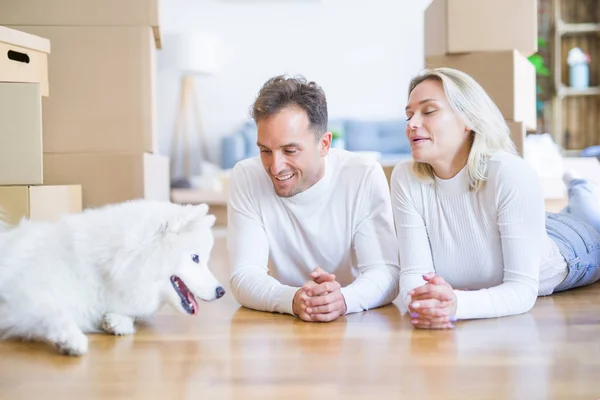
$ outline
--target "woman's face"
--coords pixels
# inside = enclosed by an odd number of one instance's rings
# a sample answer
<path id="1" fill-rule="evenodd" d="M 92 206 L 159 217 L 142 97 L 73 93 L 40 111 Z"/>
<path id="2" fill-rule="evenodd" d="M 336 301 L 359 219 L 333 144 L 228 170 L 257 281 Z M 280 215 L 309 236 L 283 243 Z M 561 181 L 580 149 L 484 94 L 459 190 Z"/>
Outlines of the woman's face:
<path id="1" fill-rule="evenodd" d="M 447 99 L 441 82 L 434 79 L 428 79 L 418 84 L 410 94 L 406 111 L 407 121 L 406 134 L 410 143 L 413 159 L 416 161 L 432 165 L 435 171 L 437 165 L 444 166 L 464 157 L 465 162 L 470 149 L 470 130 L 452 108 Z"/>

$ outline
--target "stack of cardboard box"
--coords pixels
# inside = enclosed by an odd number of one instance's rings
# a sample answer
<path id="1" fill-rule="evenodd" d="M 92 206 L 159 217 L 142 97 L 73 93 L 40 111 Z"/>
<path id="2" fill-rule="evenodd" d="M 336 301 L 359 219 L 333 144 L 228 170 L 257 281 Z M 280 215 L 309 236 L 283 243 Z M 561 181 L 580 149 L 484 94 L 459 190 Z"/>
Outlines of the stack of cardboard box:
<path id="1" fill-rule="evenodd" d="M 47 59 L 50 52 L 50 43 L 47 39 L 0 26 L 0 207 L 3 212 L 2 218 L 10 224 L 16 224 L 23 218 L 34 220 L 54 220 L 67 213 L 81 212 L 82 208 L 82 191 L 80 185 L 52 185 L 45 181 L 43 174 L 44 164 L 42 129 L 42 97 L 49 98 L 49 89 Z"/>
<path id="2" fill-rule="evenodd" d="M 526 58 L 537 51 L 537 33 L 538 5 L 536 0 L 433 0 L 425 11 L 425 67 L 449 67 L 464 71 L 477 80 L 498 106 L 508 124 L 518 151 L 523 157 L 523 142 L 527 131 L 535 131 L 537 127 L 536 108 L 536 79 L 535 68 Z M 558 211 L 567 204 L 567 191 L 561 176 L 546 177 L 540 176 L 547 209 L 551 211 Z M 563 157 L 563 169 L 570 169 L 594 182 L 600 183 L 600 164 L 596 158 Z"/>
<path id="3" fill-rule="evenodd" d="M 530 63 L 527 57 L 537 52 L 538 19 L 537 0 L 433 0 L 425 11 L 425 67 L 448 67 L 460 70 L 470 75 L 480 84 L 500 109 L 511 131 L 511 135 L 519 153 L 523 156 L 523 141 L 528 130 L 537 129 L 536 104 L 536 74 L 534 66 Z"/>
<path id="4" fill-rule="evenodd" d="M 49 39 L 52 44 L 52 53 L 48 58 L 48 77 L 53 90 L 52 96 L 44 97 L 42 118 L 44 151 L 43 166 L 43 181 L 52 184 L 82 184 L 84 209 L 136 198 L 169 200 L 169 159 L 158 154 L 157 147 L 155 104 L 155 52 L 161 48 L 158 9 L 158 0 L 53 0 L 5 0 L 0 3 L 0 24 L 24 32 Z"/>

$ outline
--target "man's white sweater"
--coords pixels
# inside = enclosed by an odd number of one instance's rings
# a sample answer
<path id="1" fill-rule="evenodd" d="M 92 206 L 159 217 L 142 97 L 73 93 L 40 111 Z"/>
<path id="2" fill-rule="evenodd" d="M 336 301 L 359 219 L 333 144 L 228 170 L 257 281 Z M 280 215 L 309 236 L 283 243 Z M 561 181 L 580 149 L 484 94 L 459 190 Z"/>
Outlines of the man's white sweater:
<path id="1" fill-rule="evenodd" d="M 244 160 L 235 165 L 231 175 L 228 208 L 228 247 L 232 266 L 231 283 L 233 295 L 241 305 L 258 310 L 292 314 L 292 300 L 298 288 L 311 279 L 309 274 L 317 266 L 336 275 L 347 306 L 347 313 L 358 312 L 390 303 L 397 297 L 399 289 L 399 275 L 398 256 L 388 184 L 380 164 L 361 155 L 338 149 L 331 149 L 325 160 L 325 175 L 310 188 L 292 197 L 282 198 L 276 195 L 271 181 L 258 157 Z"/>

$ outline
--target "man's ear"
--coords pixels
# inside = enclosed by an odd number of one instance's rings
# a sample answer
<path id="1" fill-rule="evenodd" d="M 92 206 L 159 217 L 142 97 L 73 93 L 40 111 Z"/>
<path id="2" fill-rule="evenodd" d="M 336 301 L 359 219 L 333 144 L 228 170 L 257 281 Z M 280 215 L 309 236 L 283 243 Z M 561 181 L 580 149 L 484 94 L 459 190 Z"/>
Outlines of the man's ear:
<path id="1" fill-rule="evenodd" d="M 319 140 L 320 153 L 321 157 L 323 157 L 328 154 L 332 141 L 332 132 L 327 131 L 323 134 Z"/>

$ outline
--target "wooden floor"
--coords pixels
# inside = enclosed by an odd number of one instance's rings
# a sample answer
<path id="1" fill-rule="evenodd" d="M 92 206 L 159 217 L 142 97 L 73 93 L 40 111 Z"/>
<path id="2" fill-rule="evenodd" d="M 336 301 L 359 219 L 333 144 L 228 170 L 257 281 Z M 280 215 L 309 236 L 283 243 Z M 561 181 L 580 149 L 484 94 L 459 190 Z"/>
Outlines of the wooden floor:
<path id="1" fill-rule="evenodd" d="M 251 311 L 240 307 L 229 293 L 219 301 L 203 305 L 199 317 L 188 317 L 166 309 L 145 325 L 133 337 L 90 336 L 90 353 L 80 358 L 61 357 L 46 345 L 16 342 L 0 343 L 0 399 L 299 399 L 304 398 L 385 399 L 600 399 L 600 284 L 590 287 L 540 299 L 532 312 L 520 316 L 491 320 L 459 322 L 453 331 L 426 331 L 413 329 L 408 319 L 401 316 L 396 305 L 348 316 L 330 324 L 305 323 L 291 317 Z M 226 284 L 228 271 L 223 239 L 217 239 L 213 266 L 219 279 Z"/>

